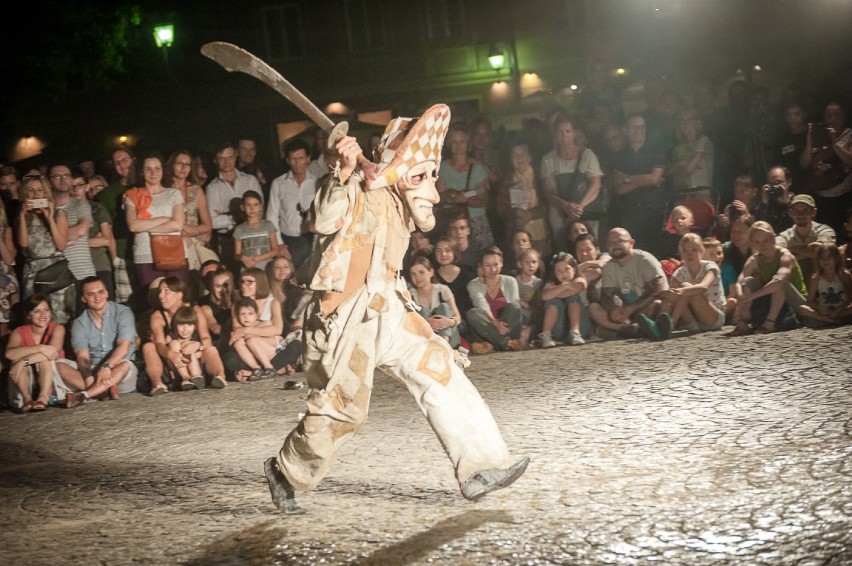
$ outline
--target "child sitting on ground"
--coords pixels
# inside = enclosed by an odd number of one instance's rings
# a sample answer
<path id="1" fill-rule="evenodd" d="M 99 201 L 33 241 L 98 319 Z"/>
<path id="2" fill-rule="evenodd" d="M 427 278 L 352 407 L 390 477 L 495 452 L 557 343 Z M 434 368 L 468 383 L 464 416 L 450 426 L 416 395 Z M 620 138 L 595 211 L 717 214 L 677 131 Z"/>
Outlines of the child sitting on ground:
<path id="1" fill-rule="evenodd" d="M 725 300 L 721 280 L 721 272 L 718 264 L 713 261 L 703 259 L 706 250 L 701 239 L 697 234 L 689 233 L 682 237 L 680 245 L 680 254 L 684 264 L 676 270 L 671 278 L 669 289 L 660 294 L 662 300 L 661 311 L 671 315 L 672 323 L 668 328 L 677 327 L 679 322 L 688 330 L 697 332 L 701 331 L 718 330 L 723 326 L 725 319 Z M 660 336 L 664 339 L 669 336 Z"/>
<path id="2" fill-rule="evenodd" d="M 542 291 L 542 300 L 544 304 L 544 317 L 542 327 L 542 348 L 550 348 L 556 346 L 558 342 L 566 342 L 573 346 L 585 344 L 585 338 L 589 336 L 591 329 L 591 322 L 581 300 L 580 294 L 586 289 L 587 283 L 583 278 L 576 276 L 577 263 L 573 256 L 565 252 L 561 252 L 553 256 L 548 280 Z"/>
<path id="3" fill-rule="evenodd" d="M 245 329 L 270 324 L 269 322 L 258 322 L 259 313 L 258 306 L 255 300 L 244 296 L 234 304 L 234 314 L 236 323 L 231 335 L 229 343 L 238 354 L 240 358 L 250 369 L 246 370 L 239 370 L 236 375 L 237 381 L 255 381 L 261 379 L 276 377 L 276 372 L 271 362 L 283 340 L 281 336 L 268 336 L 246 335 Z"/>
<path id="4" fill-rule="evenodd" d="M 535 328 L 539 324 L 536 306 L 540 297 L 536 297 L 543 281 L 539 277 L 541 269 L 541 259 L 538 250 L 529 248 L 521 251 L 517 264 L 520 273 L 516 276 L 518 282 L 522 320 L 521 340 L 524 345 L 528 345 Z"/>
<path id="5" fill-rule="evenodd" d="M 724 261 L 725 254 L 723 244 L 713 236 L 703 239 L 704 251 L 703 259 L 714 262 L 720 268 L 720 278 L 725 299 L 725 312 L 726 320 L 731 320 L 736 306 L 736 298 L 730 295 L 730 286 L 726 285 Z M 736 277 L 735 275 L 732 280 L 735 284 Z"/>
<path id="6" fill-rule="evenodd" d="M 181 390 L 186 391 L 205 388 L 205 384 L 200 361 L 203 348 L 197 329 L 198 323 L 198 316 L 196 310 L 192 307 L 185 306 L 179 308 L 173 316 L 171 333 L 166 338 L 168 348 L 172 351 L 181 353 L 181 361 L 183 365 L 177 366 L 170 363 L 181 379 Z"/>
<path id="7" fill-rule="evenodd" d="M 816 259 L 817 263 L 816 271 L 808 282 L 808 301 L 798 309 L 798 314 L 805 318 L 807 327 L 819 328 L 829 325 L 849 324 L 852 317 L 852 278 L 843 268 L 843 259 L 838 248 L 835 244 L 823 243 L 818 250 Z"/>
<path id="8" fill-rule="evenodd" d="M 665 273 L 669 277 L 680 264 L 680 255 L 679 246 L 681 238 L 685 235 L 689 233 L 691 228 L 694 223 L 694 216 L 691 210 L 687 206 L 679 205 L 673 208 L 666 224 L 666 229 L 663 230 L 659 247 L 659 257 Z"/>

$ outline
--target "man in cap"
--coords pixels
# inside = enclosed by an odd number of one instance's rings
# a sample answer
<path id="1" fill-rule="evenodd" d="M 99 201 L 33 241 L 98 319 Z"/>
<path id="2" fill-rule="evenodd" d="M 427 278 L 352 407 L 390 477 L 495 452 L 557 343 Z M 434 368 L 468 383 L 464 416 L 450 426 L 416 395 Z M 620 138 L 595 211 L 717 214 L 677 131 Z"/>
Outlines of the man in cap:
<path id="1" fill-rule="evenodd" d="M 364 171 L 356 166 L 363 152 L 354 137 L 344 137 L 335 144 L 341 159 L 318 192 L 313 205 L 315 231 L 318 235 L 305 277 L 314 293 L 304 319 L 305 346 L 304 365 L 310 392 L 304 417 L 288 436 L 277 457 L 268 459 L 264 466 L 274 504 L 285 514 L 304 513 L 295 500 L 295 492 L 313 489 L 326 474 L 338 450 L 366 422 L 374 371 L 377 367 L 403 382 L 411 391 L 452 462 L 463 496 L 474 501 L 490 492 L 510 485 L 526 470 L 527 458 L 514 463 L 486 404 L 465 375 L 450 346 L 420 317 L 399 273 L 414 227 L 429 232 L 434 226 L 433 206 L 440 201 L 434 183 L 440 163 L 442 145 L 451 118 L 448 106 L 438 104 L 417 119 L 397 118 L 388 125 L 377 152 L 381 158 L 376 171 Z"/>
<path id="2" fill-rule="evenodd" d="M 788 214 L 793 221 L 793 226 L 782 232 L 776 237 L 776 243 L 788 249 L 800 264 L 806 282 L 815 271 L 817 253 L 822 243 L 836 243 L 836 233 L 830 226 L 813 221 L 817 213 L 815 200 L 811 195 L 800 194 L 793 197 L 788 208 Z"/>

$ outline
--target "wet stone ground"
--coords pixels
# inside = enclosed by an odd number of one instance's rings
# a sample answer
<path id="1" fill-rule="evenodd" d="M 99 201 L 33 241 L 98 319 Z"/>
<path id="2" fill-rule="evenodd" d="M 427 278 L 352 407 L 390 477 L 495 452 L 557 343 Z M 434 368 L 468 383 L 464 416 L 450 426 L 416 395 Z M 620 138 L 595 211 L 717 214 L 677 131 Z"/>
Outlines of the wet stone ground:
<path id="1" fill-rule="evenodd" d="M 460 498 L 448 459 L 406 390 L 398 382 L 378 375 L 368 425 L 344 450 L 321 488 L 300 498 L 309 514 L 289 519 L 271 506 L 261 468 L 303 411 L 306 390 L 284 390 L 282 379 L 151 398 L 131 393 L 119 400 L 25 415 L 0 413 L 0 564 L 377 564 L 590 564 L 776 565 L 852 564 L 852 332 L 849 328 L 724 339 L 720 333 L 683 337 L 659 345 L 632 340 L 477 357 L 468 373 L 490 405 L 513 453 L 533 459 L 528 471 L 515 485 L 472 504 Z"/>

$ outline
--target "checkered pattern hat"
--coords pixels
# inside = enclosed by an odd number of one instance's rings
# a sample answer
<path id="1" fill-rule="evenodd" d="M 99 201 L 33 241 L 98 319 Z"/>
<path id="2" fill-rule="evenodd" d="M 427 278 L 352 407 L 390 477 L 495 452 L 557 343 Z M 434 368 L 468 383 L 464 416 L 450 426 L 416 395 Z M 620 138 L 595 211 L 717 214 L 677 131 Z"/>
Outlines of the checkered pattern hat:
<path id="1" fill-rule="evenodd" d="M 401 178 L 414 166 L 425 161 L 435 161 L 436 166 L 440 167 L 441 152 L 450 121 L 451 115 L 449 107 L 443 104 L 438 104 L 431 107 L 419 118 L 396 118 L 388 124 L 376 151 L 380 158 L 378 165 L 380 170 L 375 179 L 370 182 L 370 189 L 377 189 L 394 185 Z"/>

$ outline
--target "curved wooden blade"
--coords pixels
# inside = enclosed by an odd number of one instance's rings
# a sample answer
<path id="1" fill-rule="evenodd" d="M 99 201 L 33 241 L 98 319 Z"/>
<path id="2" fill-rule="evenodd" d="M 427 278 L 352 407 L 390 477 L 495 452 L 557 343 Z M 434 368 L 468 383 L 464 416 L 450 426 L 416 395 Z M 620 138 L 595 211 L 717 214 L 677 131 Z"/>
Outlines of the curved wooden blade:
<path id="1" fill-rule="evenodd" d="M 330 132 L 334 126 L 333 122 L 314 104 L 288 81 L 263 60 L 243 49 L 235 45 L 225 42 L 211 42 L 201 46 L 201 53 L 217 63 L 230 72 L 238 71 L 254 77 L 266 84 L 290 101 L 310 118 L 315 123 L 326 132 Z"/>

